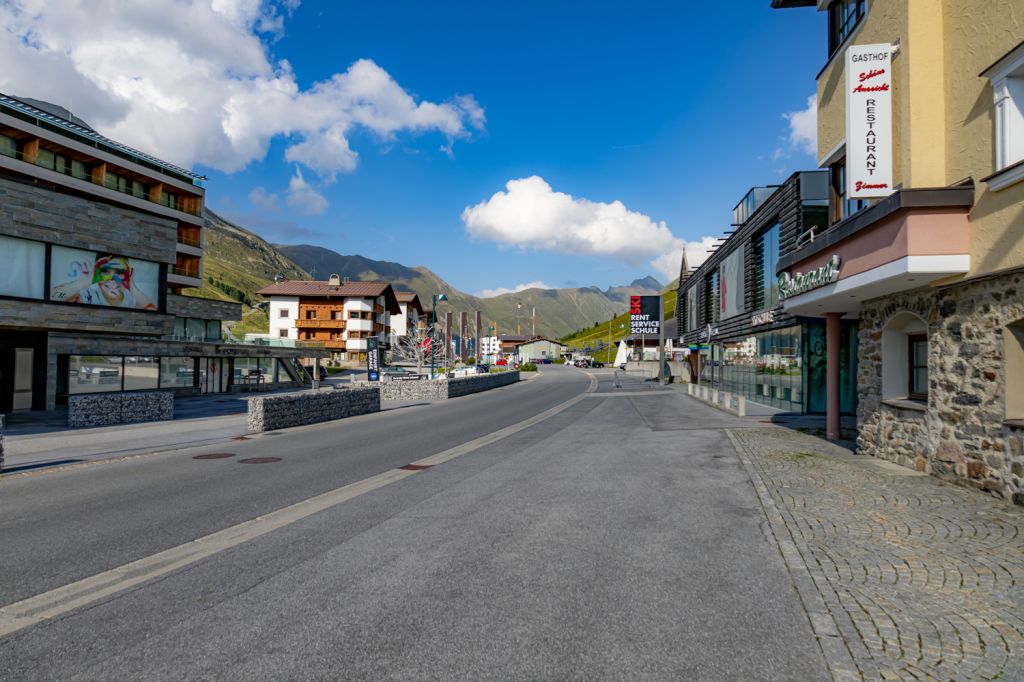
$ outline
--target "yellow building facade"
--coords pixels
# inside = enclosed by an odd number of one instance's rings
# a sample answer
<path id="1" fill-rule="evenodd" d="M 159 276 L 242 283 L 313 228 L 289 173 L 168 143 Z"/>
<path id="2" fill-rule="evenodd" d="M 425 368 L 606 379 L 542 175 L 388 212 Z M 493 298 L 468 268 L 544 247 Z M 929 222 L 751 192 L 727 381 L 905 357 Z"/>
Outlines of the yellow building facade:
<path id="1" fill-rule="evenodd" d="M 794 277 L 820 271 L 829 263 L 828 275 L 815 278 L 784 302 L 788 312 L 834 320 L 858 320 L 858 450 L 1024 503 L 1024 4 L 1018 0 L 773 0 L 773 8 L 804 7 L 827 13 L 828 52 L 817 80 L 819 165 L 831 172 L 830 226 L 822 234 L 808 235 L 807 245 L 779 262 L 779 274 Z M 887 98 L 891 103 L 891 129 L 881 130 L 883 163 L 891 163 L 892 186 L 876 197 L 854 199 L 847 183 L 847 147 L 849 84 L 872 76 L 864 72 L 847 74 L 847 53 L 860 45 L 890 52 Z"/>

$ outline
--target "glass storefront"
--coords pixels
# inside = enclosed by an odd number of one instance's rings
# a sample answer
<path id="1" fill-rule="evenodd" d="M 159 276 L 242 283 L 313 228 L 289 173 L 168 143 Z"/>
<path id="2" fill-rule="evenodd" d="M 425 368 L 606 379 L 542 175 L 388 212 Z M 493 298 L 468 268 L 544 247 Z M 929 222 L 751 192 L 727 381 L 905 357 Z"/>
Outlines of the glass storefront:
<path id="1" fill-rule="evenodd" d="M 135 356 L 111 356 L 61 355 L 58 360 L 59 365 L 67 366 L 58 382 L 58 395 L 62 396 L 92 393 L 199 387 L 205 393 L 228 391 L 228 358 L 214 358 Z M 233 363 L 234 384 L 242 384 L 242 376 L 247 376 L 250 370 L 258 370 L 267 384 L 291 379 L 275 358 L 234 358 Z M 196 377 L 197 360 L 199 369 L 198 381 Z"/>
<path id="2" fill-rule="evenodd" d="M 823 413 L 826 408 L 826 367 L 825 328 L 823 324 L 807 324 L 753 334 L 738 340 L 714 343 L 706 350 L 701 350 L 700 383 L 744 396 L 749 400 L 791 412 Z M 841 412 L 850 413 L 855 409 L 856 391 L 856 325 L 844 325 L 842 329 L 840 355 L 840 380 Z"/>

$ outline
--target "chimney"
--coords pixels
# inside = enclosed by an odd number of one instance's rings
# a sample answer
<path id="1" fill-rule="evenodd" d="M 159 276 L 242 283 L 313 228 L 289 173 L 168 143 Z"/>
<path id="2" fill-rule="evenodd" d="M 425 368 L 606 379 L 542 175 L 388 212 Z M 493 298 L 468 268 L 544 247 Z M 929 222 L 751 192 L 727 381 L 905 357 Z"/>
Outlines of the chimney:
<path id="1" fill-rule="evenodd" d="M 346 284 L 350 283 L 350 278 L 347 276 L 345 276 L 343 280 L 344 284 Z M 337 277 L 336 274 L 335 277 Z"/>
<path id="2" fill-rule="evenodd" d="M 329 285 L 336 286 L 340 285 L 340 279 L 338 274 L 331 274 L 329 278 Z"/>

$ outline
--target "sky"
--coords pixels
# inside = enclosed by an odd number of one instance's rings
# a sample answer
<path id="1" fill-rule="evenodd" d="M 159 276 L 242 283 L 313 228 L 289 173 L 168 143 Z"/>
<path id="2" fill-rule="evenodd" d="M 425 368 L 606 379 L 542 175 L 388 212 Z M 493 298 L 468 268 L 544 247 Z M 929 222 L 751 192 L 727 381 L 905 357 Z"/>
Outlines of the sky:
<path id="1" fill-rule="evenodd" d="M 207 206 L 274 243 L 321 245 L 341 253 L 428 267 L 460 290 L 490 296 L 527 287 L 618 286 L 651 274 L 663 282 L 678 276 L 681 252 L 697 265 L 711 243 L 729 228 L 731 210 L 752 186 L 778 184 L 794 171 L 815 168 L 815 77 L 826 57 L 824 18 L 813 10 L 771 10 L 769 0 L 612 2 L 574 0 L 343 2 L 232 0 L 0 0 L 0 93 L 44 99 L 66 107 L 107 136 L 206 175 Z"/>

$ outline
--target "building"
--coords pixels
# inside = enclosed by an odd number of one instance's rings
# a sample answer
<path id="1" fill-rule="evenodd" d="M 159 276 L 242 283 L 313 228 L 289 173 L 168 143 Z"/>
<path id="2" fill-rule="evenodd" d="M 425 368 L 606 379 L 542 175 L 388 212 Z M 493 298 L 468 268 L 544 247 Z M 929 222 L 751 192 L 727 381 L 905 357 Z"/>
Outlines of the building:
<path id="1" fill-rule="evenodd" d="M 828 173 L 824 171 L 796 172 L 779 186 L 751 188 L 734 209 L 732 214 L 733 232 L 700 267 L 684 276 L 678 293 L 676 321 L 682 331 L 680 339 L 689 349 L 691 380 L 741 395 L 750 400 L 795 413 L 822 413 L 826 412 L 825 373 L 826 348 L 825 325 L 820 319 L 795 315 L 784 309 L 776 276 L 777 263 L 827 229 Z M 857 329 L 855 320 L 843 323 L 839 341 L 843 361 L 840 411 L 852 415 L 857 407 L 855 382 Z"/>
<path id="2" fill-rule="evenodd" d="M 399 314 L 391 317 L 391 330 L 393 337 L 413 336 L 416 331 L 425 325 L 424 310 L 417 294 L 410 292 L 395 292 L 400 310 Z"/>
<path id="3" fill-rule="evenodd" d="M 53 408 L 75 394 L 169 388 L 179 395 L 229 391 L 254 369 L 268 382 L 291 382 L 300 376 L 294 366 L 295 350 L 238 345 L 223 340 L 221 322 L 240 319 L 240 305 L 186 296 L 182 290 L 202 284 L 204 178 L 109 139 L 63 109 L 47 103 L 0 95 L 0 318 L 0 411 Z"/>
<path id="4" fill-rule="evenodd" d="M 269 299 L 269 318 L 270 338 L 291 339 L 322 344 L 330 354 L 332 361 L 366 361 L 367 339 L 377 337 L 381 348 L 386 348 L 392 335 L 391 326 L 392 317 L 401 315 L 401 307 L 391 284 L 384 282 L 352 282 L 332 274 L 328 281 L 279 281 L 256 292 Z"/>
<path id="5" fill-rule="evenodd" d="M 847 320 L 857 320 L 858 451 L 1024 502 L 1024 126 L 1024 4 L 1017 2 L 958 3 L 947 0 L 845 0 L 839 1 L 773 0 L 774 8 L 814 6 L 829 13 L 828 48 L 817 82 L 819 166 L 829 169 L 832 189 L 828 230 L 779 258 L 783 308 L 789 314 L 827 320 L 830 341 Z M 839 359 L 829 355 L 829 435 L 836 433 L 835 407 L 841 383 Z"/>
<path id="6" fill-rule="evenodd" d="M 537 336 L 517 346 L 516 352 L 521 362 L 535 362 L 547 359 L 552 361 L 560 358 L 565 347 L 561 344 L 541 336 Z"/>

